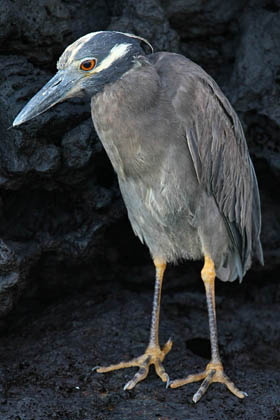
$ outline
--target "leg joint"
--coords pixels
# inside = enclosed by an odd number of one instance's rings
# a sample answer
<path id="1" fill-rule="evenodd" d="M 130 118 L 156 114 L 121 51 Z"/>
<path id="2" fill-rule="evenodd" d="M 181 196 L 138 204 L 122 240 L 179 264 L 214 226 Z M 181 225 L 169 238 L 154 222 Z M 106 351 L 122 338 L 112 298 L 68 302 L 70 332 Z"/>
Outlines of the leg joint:
<path id="1" fill-rule="evenodd" d="M 201 272 L 201 276 L 203 281 L 206 282 L 213 282 L 213 281 L 215 278 L 216 273 L 215 272 L 215 268 L 213 260 L 209 257 L 210 256 L 205 255 L 205 260 L 204 265 Z"/>
<path id="2" fill-rule="evenodd" d="M 155 257 L 153 260 L 155 267 L 159 269 L 164 270 L 166 267 L 166 262 L 165 260 L 161 258 Z"/>

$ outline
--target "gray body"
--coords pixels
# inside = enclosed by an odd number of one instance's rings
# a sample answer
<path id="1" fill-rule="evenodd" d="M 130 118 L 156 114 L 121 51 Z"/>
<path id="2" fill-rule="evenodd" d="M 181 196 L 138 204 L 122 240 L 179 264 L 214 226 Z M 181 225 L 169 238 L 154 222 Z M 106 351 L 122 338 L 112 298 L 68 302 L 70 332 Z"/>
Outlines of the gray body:
<path id="1" fill-rule="evenodd" d="M 13 126 L 18 126 L 67 98 L 84 94 L 90 97 L 93 123 L 116 172 L 130 222 L 135 233 L 148 247 L 153 258 L 156 271 L 155 289 L 149 343 L 144 354 L 129 361 L 98 368 L 96 372 L 103 373 L 127 367 L 138 366 L 139 370 L 123 389 L 130 389 L 147 377 L 151 363 L 162 381 L 174 388 L 192 382 L 204 379 L 200 387 L 193 397 L 194 402 L 198 401 L 212 382 L 223 382 L 235 396 L 243 399 L 247 394 L 239 390 L 224 373 L 218 349 L 214 290 L 215 276 L 225 281 L 241 280 L 249 268 L 254 255 L 263 263 L 263 258 L 260 240 L 261 217 L 258 187 L 255 174 L 239 119 L 226 98 L 211 77 L 197 65 L 180 55 L 168 53 L 145 55 L 141 42 L 152 48 L 148 41 L 136 35 L 117 32 L 103 31 L 87 34 L 68 46 L 58 61 L 58 72 L 26 105 L 13 122 Z M 204 371 L 181 380 L 170 381 L 161 362 L 172 347 L 171 339 L 160 349 L 158 335 L 161 291 L 166 262 L 176 262 L 181 259 L 203 259 L 204 264 L 201 274 L 205 287 L 209 319 L 211 350 L 211 360 Z"/>
<path id="2" fill-rule="evenodd" d="M 199 259 L 207 255 L 214 261 L 217 276 L 223 281 L 232 281 L 238 277 L 241 279 L 249 268 L 254 254 L 262 262 L 262 250 L 260 242 L 261 215 L 257 182 L 239 119 L 228 101 L 212 78 L 197 65 L 181 55 L 169 53 L 161 53 L 146 55 L 141 47 L 141 41 L 148 42 L 135 35 L 104 31 L 87 34 L 66 48 L 58 62 L 58 72 L 29 102 L 15 119 L 13 125 L 17 126 L 70 97 L 86 94 L 90 97 L 93 123 L 118 176 L 120 188 L 127 208 L 132 228 L 141 241 L 146 243 L 153 257 L 168 262 L 175 262 L 181 259 Z"/>
<path id="3" fill-rule="evenodd" d="M 120 187 L 127 209 L 132 228 L 141 241 L 146 243 L 153 257 L 172 262 L 182 259 L 201 259 L 206 253 L 214 260 L 217 277 L 225 281 L 232 281 L 239 276 L 240 280 L 250 266 L 253 253 L 262 261 L 262 252 L 259 238 L 260 230 L 260 207 L 257 183 L 240 123 L 230 104 L 213 80 L 197 65 L 182 56 L 169 53 L 158 53 L 139 59 L 138 65 L 126 73 L 115 83 L 106 85 L 103 90 L 91 99 L 92 118 L 97 132 L 117 173 Z"/>

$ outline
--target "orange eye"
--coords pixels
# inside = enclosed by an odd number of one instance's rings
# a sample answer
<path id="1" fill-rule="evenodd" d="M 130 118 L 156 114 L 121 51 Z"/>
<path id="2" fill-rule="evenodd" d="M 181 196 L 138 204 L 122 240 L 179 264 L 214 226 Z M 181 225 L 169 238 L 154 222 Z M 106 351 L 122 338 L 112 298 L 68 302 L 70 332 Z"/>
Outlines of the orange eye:
<path id="1" fill-rule="evenodd" d="M 89 71 L 93 69 L 94 68 L 96 64 L 96 60 L 94 59 L 89 59 L 84 61 L 83 61 L 80 66 L 80 69 L 84 71 Z"/>

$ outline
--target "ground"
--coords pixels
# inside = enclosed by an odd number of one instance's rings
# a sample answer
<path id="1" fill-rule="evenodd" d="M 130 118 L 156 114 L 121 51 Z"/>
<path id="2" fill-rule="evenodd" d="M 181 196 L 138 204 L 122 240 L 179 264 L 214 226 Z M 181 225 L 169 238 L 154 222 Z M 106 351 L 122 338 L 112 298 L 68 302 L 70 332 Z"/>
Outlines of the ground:
<path id="1" fill-rule="evenodd" d="M 212 419 L 219 420 L 234 419 L 251 420 L 255 418 L 266 420 L 279 420 L 280 318 L 279 306 L 280 290 L 278 283 L 272 279 L 262 280 L 255 272 L 240 285 L 236 282 L 232 284 L 217 283 L 217 310 L 220 346 L 226 372 L 240 389 L 248 392 L 248 398 L 239 401 L 222 384 L 213 384 L 198 404 L 192 403 L 192 397 L 199 384 L 192 384 L 176 389 L 166 389 L 152 369 L 147 379 L 131 391 L 123 391 L 123 386 L 135 372 L 133 368 L 106 374 L 98 374 L 92 370 L 97 364 L 107 364 L 140 355 L 147 345 L 153 290 L 153 266 L 146 260 L 144 266 L 124 267 L 115 278 L 104 280 L 100 278 L 91 286 L 61 298 L 42 300 L 42 296 L 23 299 L 19 307 L 2 326 L 2 334 L 0 347 L 2 392 L 1 397 L 1 420 L 81 420 L 106 419 L 119 420 L 142 419 L 181 420 Z M 160 329 L 161 345 L 171 336 L 175 344 L 163 363 L 172 380 L 203 369 L 209 358 L 208 322 L 203 286 L 199 278 L 200 263 L 189 263 L 167 270 L 163 293 Z M 131 283 L 127 271 L 130 271 Z"/>

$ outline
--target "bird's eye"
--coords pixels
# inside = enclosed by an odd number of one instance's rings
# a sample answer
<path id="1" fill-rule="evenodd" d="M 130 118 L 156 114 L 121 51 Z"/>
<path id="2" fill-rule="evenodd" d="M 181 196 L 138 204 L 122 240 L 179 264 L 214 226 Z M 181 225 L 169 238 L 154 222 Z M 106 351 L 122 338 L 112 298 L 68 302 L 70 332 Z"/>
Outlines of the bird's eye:
<path id="1" fill-rule="evenodd" d="M 80 69 L 84 71 L 89 71 L 93 69 L 94 68 L 96 64 L 96 60 L 94 59 L 89 59 L 84 61 L 83 61 L 80 66 Z"/>

